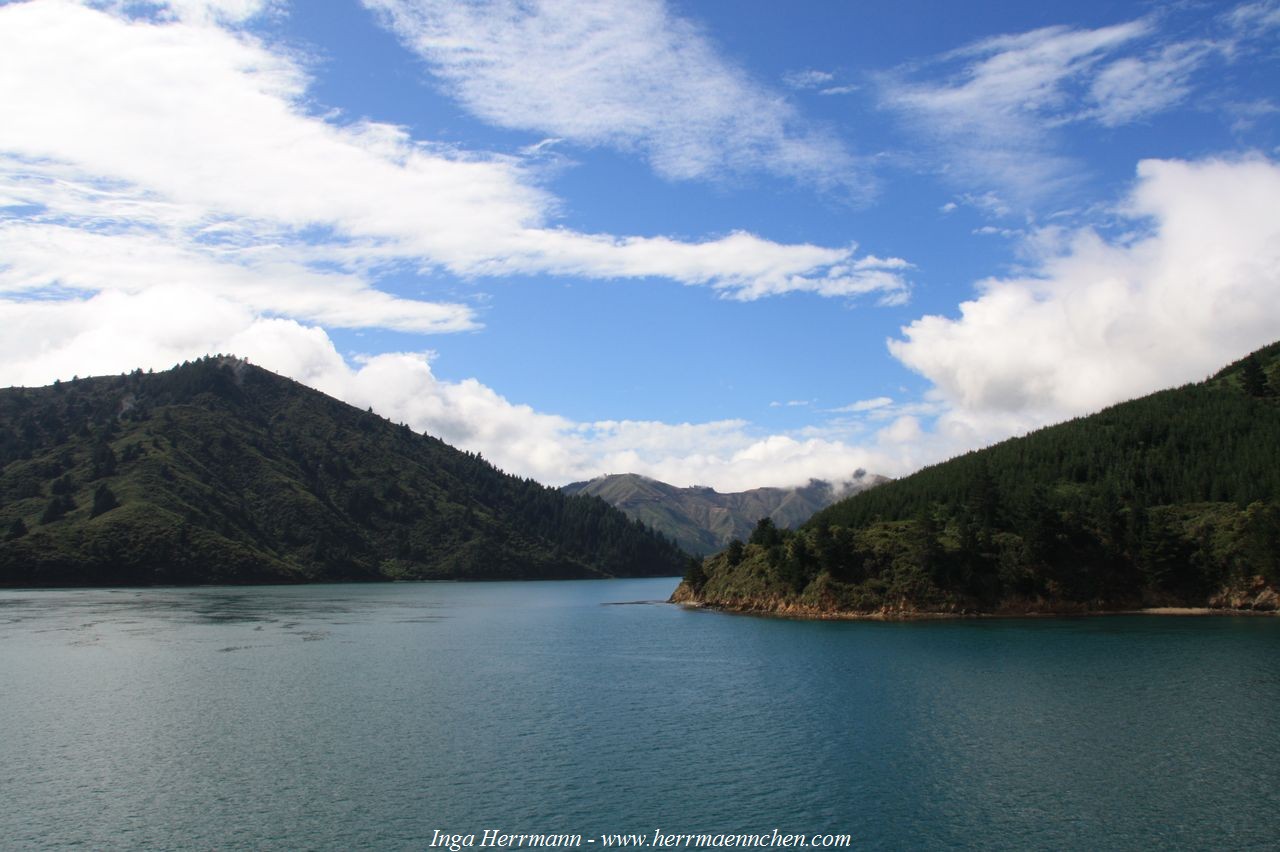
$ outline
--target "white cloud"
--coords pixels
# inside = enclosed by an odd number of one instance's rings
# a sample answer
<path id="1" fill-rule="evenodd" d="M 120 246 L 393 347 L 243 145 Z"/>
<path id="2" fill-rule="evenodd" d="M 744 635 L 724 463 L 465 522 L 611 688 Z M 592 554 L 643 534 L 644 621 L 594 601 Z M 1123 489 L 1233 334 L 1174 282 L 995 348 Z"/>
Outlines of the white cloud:
<path id="1" fill-rule="evenodd" d="M 799 90 L 810 89 L 821 89 L 834 80 L 834 73 L 813 69 L 786 72 L 783 76 L 783 81 L 788 87 Z"/>
<path id="2" fill-rule="evenodd" d="M 875 398 L 857 401 L 849 405 L 832 410 L 833 412 L 854 413 L 861 413 L 883 408 L 892 405 L 893 401 L 891 397 L 882 396 Z"/>
<path id="3" fill-rule="evenodd" d="M 151 4 L 165 14 L 130 18 L 134 4 L 83 5 L 62 0 L 0 5 L 0 100 L 7 108 L 0 130 L 0 356 L 0 383 L 35 385 L 61 378 L 167 366 L 211 352 L 234 352 L 323 391 L 487 455 L 508 470 L 554 483 L 621 469 L 647 472 L 684 485 L 702 481 L 730 489 L 847 475 L 858 467 L 888 470 L 877 455 L 835 440 L 761 435 L 741 421 L 700 424 L 625 422 L 578 423 L 507 400 L 479 381 L 441 382 L 422 354 L 379 354 L 349 365 L 339 354 L 325 328 L 381 328 L 420 333 L 473 329 L 478 321 L 471 307 L 392 295 L 377 286 L 389 273 L 417 267 L 468 275 L 549 273 L 599 277 L 662 277 L 744 300 L 793 291 L 843 297 L 868 292 L 889 303 L 906 299 L 905 260 L 857 255 L 853 246 L 784 245 L 741 231 L 693 243 L 668 238 L 579 233 L 552 223 L 558 200 L 539 188 L 516 159 L 466 154 L 412 139 L 399 127 L 308 112 L 306 69 L 238 27 L 266 4 L 226 2 Z"/>
<path id="4" fill-rule="evenodd" d="M 1170 44 L 1150 57 L 1125 57 L 1112 62 L 1098 72 L 1090 85 L 1089 99 L 1094 105 L 1082 113 L 1080 117 L 1088 117 L 1107 127 L 1125 125 L 1162 111 L 1184 100 L 1191 92 L 1190 77 L 1216 49 L 1210 42 Z"/>
<path id="5" fill-rule="evenodd" d="M 1260 0 L 1260 2 L 1245 3 L 1226 13 L 1226 19 L 1233 28 L 1249 34 L 1258 34 L 1274 28 L 1280 28 L 1280 3 L 1275 0 Z"/>
<path id="6" fill-rule="evenodd" d="M 854 249 L 780 244 L 743 232 L 692 243 L 661 237 L 586 234 L 554 226 L 550 219 L 559 202 L 535 185 L 513 158 L 468 155 L 411 139 L 402 128 L 367 121 L 348 123 L 309 114 L 306 107 L 307 74 L 296 62 L 243 32 L 176 21 L 133 20 L 60 0 L 39 0 L 0 8 L 0 101 L 6 104 L 7 120 L 0 124 L 0 195 L 40 209 L 9 215 L 43 229 L 59 227 L 127 235 L 135 239 L 159 235 L 185 257 L 218 255 L 217 262 L 255 269 L 269 264 L 294 265 L 294 273 L 338 271 L 368 294 L 386 269 L 406 263 L 467 276 L 543 273 L 615 278 L 662 277 L 746 300 L 790 291 L 839 296 L 878 292 L 891 301 L 905 297 L 904 261 L 855 256 Z M 465 309 L 448 305 L 412 309 L 432 316 L 465 314 Z"/>
<path id="7" fill-rule="evenodd" d="M 0 292 L 12 298 L 21 295 L 47 297 L 48 291 L 139 293 L 177 283 L 227 297 L 260 314 L 294 317 L 330 327 L 381 328 L 420 333 L 452 332 L 476 328 L 473 312 L 468 306 L 397 298 L 372 288 L 356 275 L 316 270 L 287 257 L 287 252 L 230 249 L 169 240 L 154 234 L 134 232 L 101 233 L 60 224 L 0 220 Z"/>
<path id="8" fill-rule="evenodd" d="M 1023 33 L 988 38 L 882 78 L 881 105 L 897 112 L 934 144 L 944 174 L 961 186 L 994 187 L 1019 206 L 1026 206 L 1069 189 L 1081 177 L 1082 165 L 1062 152 L 1062 126 L 1090 122 L 1112 128 L 1147 120 L 1189 99 L 1195 90 L 1195 75 L 1215 59 L 1229 60 L 1256 49 L 1280 12 L 1280 5 L 1268 2 L 1244 5 L 1215 18 L 1197 22 L 1205 37 L 1179 40 L 1162 31 L 1175 11 L 1095 29 L 1051 26 Z"/>
<path id="9" fill-rule="evenodd" d="M 552 134 L 588 146 L 605 146 L 645 156 L 657 172 L 672 179 L 715 178 L 727 172 L 764 171 L 816 185 L 858 189 L 862 179 L 853 157 L 836 138 L 808 125 L 783 98 L 765 88 L 723 57 L 695 24 L 672 13 L 661 0 L 489 0 L 464 4 L 447 0 L 363 0 L 405 44 L 422 56 L 448 89 L 468 110 L 487 122 L 504 127 Z M 824 71 L 805 71 L 793 77 L 793 85 L 814 86 L 831 77 Z"/>
<path id="10" fill-rule="evenodd" d="M 1280 164 L 1259 157 L 1240 160 L 1144 161 L 1138 168 L 1139 179 L 1122 212 L 1148 228 L 1139 237 L 1109 241 L 1089 229 L 1043 241 L 1065 248 L 1040 260 L 1036 275 L 982 282 L 978 298 L 961 304 L 959 317 L 925 316 L 903 329 L 904 339 L 889 341 L 892 354 L 934 383 L 934 393 L 950 410 L 939 419 L 939 431 L 993 437 L 1060 420 L 1165 387 L 1199 379 L 1250 350 L 1275 340 L 1280 326 Z"/>
<path id="11" fill-rule="evenodd" d="M 798 485 L 812 478 L 845 480 L 859 467 L 879 472 L 902 473 L 901 455 L 892 447 L 861 447 L 836 438 L 760 434 L 742 420 L 676 424 L 647 421 L 577 422 L 510 401 L 474 378 L 452 383 L 434 376 L 428 354 L 387 353 L 361 358 L 354 367 L 345 361 L 323 329 L 282 318 L 264 318 L 236 301 L 195 287 L 160 286 L 133 293 L 106 290 L 87 298 L 20 302 L 0 299 L 0 322 L 9 332 L 0 338 L 0 384 L 39 385 L 74 375 L 121 373 L 138 367 L 159 369 L 212 352 L 234 353 L 326 393 L 438 437 L 455 446 L 478 452 L 505 470 L 555 485 L 611 472 L 637 472 L 679 485 L 709 484 L 722 490 L 741 490 L 767 484 Z"/>
<path id="12" fill-rule="evenodd" d="M 949 174 L 961 184 L 993 185 L 1023 201 L 1061 187 L 1069 172 L 1069 162 L 1053 152 L 1045 137 L 1045 116 L 1074 112 L 1066 85 L 1090 73 L 1107 53 L 1148 34 L 1149 25 L 1141 20 L 1093 30 L 1057 26 L 987 39 L 941 57 L 938 62 L 948 67 L 959 61 L 960 69 L 930 82 L 909 82 L 902 73 L 883 79 L 882 100 L 885 107 L 901 113 L 943 150 Z"/>

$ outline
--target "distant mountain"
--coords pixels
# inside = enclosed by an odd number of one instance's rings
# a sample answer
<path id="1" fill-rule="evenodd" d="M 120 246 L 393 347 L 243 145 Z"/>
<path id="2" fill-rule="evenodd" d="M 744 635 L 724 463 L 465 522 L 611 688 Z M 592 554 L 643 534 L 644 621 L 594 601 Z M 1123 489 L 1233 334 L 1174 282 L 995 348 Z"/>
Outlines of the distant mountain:
<path id="1" fill-rule="evenodd" d="M 815 480 L 796 488 L 760 488 L 742 492 L 720 493 L 709 487 L 677 487 L 636 474 L 609 475 L 564 486 L 562 490 L 568 494 L 596 496 L 675 541 L 684 550 L 695 555 L 704 555 L 725 547 L 735 538 L 745 540 L 759 519 L 768 518 L 781 528 L 792 528 L 805 522 L 816 512 L 841 498 L 886 481 L 883 477 L 859 470 L 848 481 L 838 484 Z"/>
<path id="2" fill-rule="evenodd" d="M 1277 342 L 1233 364 L 1203 382 L 1160 392 L 932 466 L 824 508 L 795 533 L 761 524 L 744 547 L 732 547 L 692 568 L 674 599 L 734 609 L 825 617 L 844 614 L 1082 612 L 1177 606 L 1275 611 L 1280 604 L 1280 346 Z"/>
<path id="3" fill-rule="evenodd" d="M 481 459 L 234 358 L 206 358 L 162 373 L 81 379 L 42 388 L 0 389 L 0 585 L 66 585 L 223 583 L 475 578 L 504 579 L 671 575 L 684 571 L 684 556 L 676 547 L 595 497 L 576 497 L 502 473 Z"/>

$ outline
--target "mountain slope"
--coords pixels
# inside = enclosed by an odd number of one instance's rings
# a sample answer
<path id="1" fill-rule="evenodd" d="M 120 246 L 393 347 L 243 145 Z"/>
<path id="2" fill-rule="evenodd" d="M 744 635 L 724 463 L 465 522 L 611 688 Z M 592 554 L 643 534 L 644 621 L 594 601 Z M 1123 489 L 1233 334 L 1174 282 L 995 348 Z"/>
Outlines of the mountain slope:
<path id="1" fill-rule="evenodd" d="M 797 534 L 761 527 L 746 547 L 719 554 L 691 572 L 675 597 L 735 608 L 812 614 L 958 612 L 1079 611 L 1161 606 L 1215 606 L 1275 609 L 1280 568 L 1280 343 L 1229 366 L 1207 381 L 1157 393 L 936 465 L 840 502 L 816 514 Z"/>
<path id="2" fill-rule="evenodd" d="M 837 486 L 816 479 L 799 488 L 762 488 L 732 493 L 721 493 L 707 487 L 681 488 L 635 474 L 611 475 L 563 486 L 564 493 L 596 496 L 672 539 L 687 552 L 702 556 L 724 547 L 734 539 L 745 539 L 758 520 L 768 517 L 779 527 L 793 528 L 808 520 L 813 514 L 841 497 L 887 480 L 858 470 L 850 482 Z"/>
<path id="3" fill-rule="evenodd" d="M 530 578 L 669 575 L 683 571 L 683 556 L 675 547 L 594 497 L 571 498 L 531 481 L 506 475 L 480 459 L 236 359 L 208 358 L 162 373 L 83 379 L 44 388 L 0 390 L 0 585 L 310 581 L 452 578 Z"/>

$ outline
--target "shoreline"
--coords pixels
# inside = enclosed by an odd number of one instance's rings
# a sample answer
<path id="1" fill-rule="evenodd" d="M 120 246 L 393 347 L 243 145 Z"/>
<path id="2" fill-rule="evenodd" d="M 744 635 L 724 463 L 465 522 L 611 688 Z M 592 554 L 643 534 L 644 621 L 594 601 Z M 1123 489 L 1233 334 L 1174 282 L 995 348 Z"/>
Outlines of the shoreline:
<path id="1" fill-rule="evenodd" d="M 872 612 L 811 610 L 799 607 L 787 609 L 767 609 L 697 601 L 682 601 L 670 600 L 666 602 L 686 609 L 718 612 L 731 615 L 755 616 L 808 621 L 855 621 L 900 622 L 954 620 L 1015 619 L 1044 619 L 1139 615 L 1143 616 L 1208 617 L 1240 616 L 1247 617 L 1280 617 L 1280 611 L 1268 610 L 1207 607 L 1161 607 L 1095 610 L 1071 609 L 1055 610 L 945 612 L 941 611 L 878 611 Z"/>

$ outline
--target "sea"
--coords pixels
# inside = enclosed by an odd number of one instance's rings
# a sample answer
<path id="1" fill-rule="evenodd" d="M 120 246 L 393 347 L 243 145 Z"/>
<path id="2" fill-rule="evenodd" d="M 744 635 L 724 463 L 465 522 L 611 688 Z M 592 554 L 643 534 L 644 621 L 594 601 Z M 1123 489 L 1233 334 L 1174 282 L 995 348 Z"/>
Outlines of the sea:
<path id="1" fill-rule="evenodd" d="M 676 578 L 635 580 L 504 583 L 419 583 L 242 587 L 0 590 L 0 849 L 466 849 L 470 848 L 1241 849 L 1280 849 L 1280 618 L 1129 616 L 897 622 L 818 622 L 742 616 L 666 604 Z"/>

